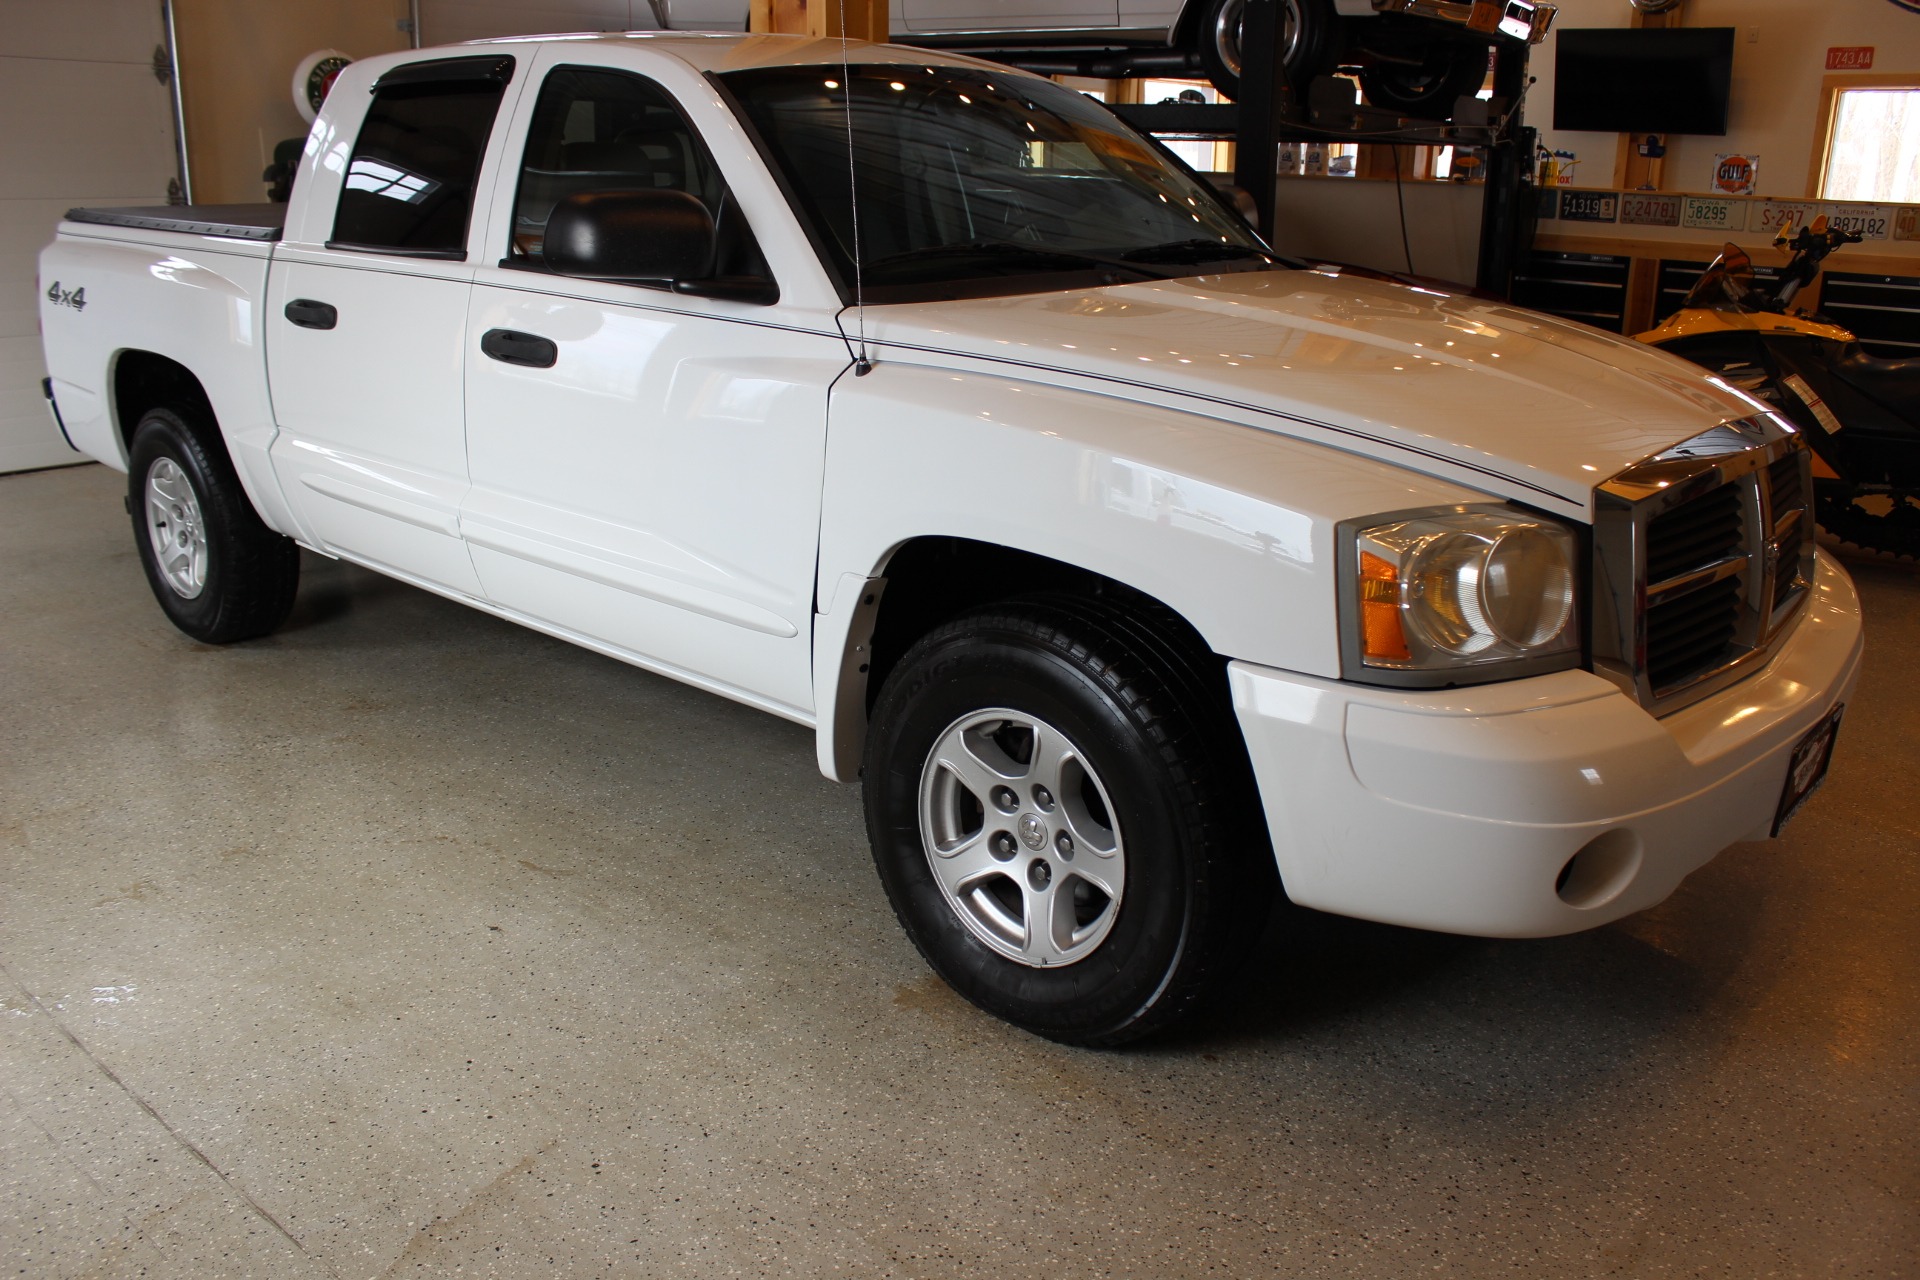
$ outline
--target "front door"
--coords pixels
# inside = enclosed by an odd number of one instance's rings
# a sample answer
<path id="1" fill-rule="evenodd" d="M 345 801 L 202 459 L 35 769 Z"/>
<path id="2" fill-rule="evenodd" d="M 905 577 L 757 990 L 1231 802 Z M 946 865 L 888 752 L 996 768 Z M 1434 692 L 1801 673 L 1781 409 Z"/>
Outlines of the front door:
<path id="1" fill-rule="evenodd" d="M 769 276 L 767 266 L 708 148 L 668 94 L 645 76 L 604 67 L 562 64 L 547 70 L 529 123 L 503 265 L 480 267 L 471 299 L 465 368 L 470 489 L 460 522 L 487 597 L 504 608 L 663 672 L 801 720 L 811 714 L 811 621 L 828 386 L 849 364 L 839 335 L 782 326 L 778 307 L 676 294 L 665 287 L 574 279 L 546 271 L 539 251 L 549 212 L 568 195 L 607 190 L 672 189 L 696 195 L 715 218 L 718 246 L 712 274 L 738 280 Z"/>

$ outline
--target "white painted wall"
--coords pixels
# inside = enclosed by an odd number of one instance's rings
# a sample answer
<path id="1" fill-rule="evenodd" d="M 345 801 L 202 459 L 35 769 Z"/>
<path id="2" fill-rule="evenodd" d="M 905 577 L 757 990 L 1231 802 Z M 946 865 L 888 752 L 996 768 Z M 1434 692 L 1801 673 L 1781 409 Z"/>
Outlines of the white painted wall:
<path id="1" fill-rule="evenodd" d="M 1277 188 L 1275 248 L 1284 254 L 1357 265 L 1395 273 L 1407 271 L 1407 248 L 1411 248 L 1413 273 L 1470 285 L 1477 276 L 1478 246 L 1484 187 L 1440 182 L 1408 182 L 1404 184 L 1407 238 L 1403 246 L 1399 206 L 1393 181 L 1350 178 L 1281 178 Z"/>
<path id="2" fill-rule="evenodd" d="M 1686 0 L 1683 24 L 1689 27 L 1733 27 L 1737 29 L 1729 132 L 1726 137 L 1672 136 L 1661 185 L 1671 191 L 1704 192 L 1710 190 L 1715 155 L 1735 151 L 1759 154 L 1759 194 L 1795 198 L 1805 195 L 1820 110 L 1826 51 L 1830 46 L 1875 46 L 1874 73 L 1920 73 L 1920 16 L 1889 0 Z M 1535 52 L 1529 67 L 1538 79 L 1529 96 L 1528 122 L 1543 130 L 1543 141 L 1552 148 L 1576 151 L 1581 160 L 1575 185 L 1605 187 L 1612 183 L 1619 135 L 1555 131 L 1551 129 L 1556 35 L 1551 35 Z M 1632 12 L 1627 0 L 1557 0 L 1561 7 L 1555 28 L 1628 26 Z"/>
<path id="3" fill-rule="evenodd" d="M 37 251 L 52 238 L 59 216 L 71 206 L 164 204 L 168 179 L 176 174 L 169 94 L 150 70 L 154 49 L 163 39 L 158 0 L 0 0 L 0 154 L 0 353 L 0 473 L 82 461 L 61 439 L 48 413 L 40 386 L 44 373 L 38 328 Z M 62 284 L 80 288 L 87 282 L 73 279 Z"/>

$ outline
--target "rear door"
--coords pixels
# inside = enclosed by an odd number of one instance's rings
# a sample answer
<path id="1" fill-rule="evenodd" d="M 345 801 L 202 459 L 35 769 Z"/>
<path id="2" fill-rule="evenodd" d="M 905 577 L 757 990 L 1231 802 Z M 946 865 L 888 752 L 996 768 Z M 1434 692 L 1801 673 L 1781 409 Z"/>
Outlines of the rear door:
<path id="1" fill-rule="evenodd" d="M 515 58 L 494 53 L 404 64 L 379 76 L 355 137 L 315 135 L 309 145 L 322 147 L 321 165 L 302 174 L 302 219 L 278 250 L 269 283 L 266 324 L 267 364 L 279 436 L 272 450 L 284 489 L 323 548 L 423 584 L 477 597 L 481 589 L 459 531 L 458 510 L 468 486 L 463 409 L 464 335 L 473 274 L 468 242 L 484 219 L 492 178 L 494 125 L 514 76 Z M 369 92 L 349 68 L 335 94 Z"/>

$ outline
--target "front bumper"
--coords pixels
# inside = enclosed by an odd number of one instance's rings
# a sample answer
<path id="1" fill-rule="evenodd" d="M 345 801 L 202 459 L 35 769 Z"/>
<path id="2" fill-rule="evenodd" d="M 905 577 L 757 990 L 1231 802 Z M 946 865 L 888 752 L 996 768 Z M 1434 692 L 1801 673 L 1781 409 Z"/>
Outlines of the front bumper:
<path id="1" fill-rule="evenodd" d="M 1863 648 L 1859 601 L 1845 572 L 1822 552 L 1803 616 L 1771 661 L 1745 680 L 1659 720 L 1607 680 L 1582 670 L 1434 693 L 1397 691 L 1311 678 L 1235 661 L 1229 669 L 1235 707 L 1254 766 L 1283 884 L 1294 902 L 1330 912 L 1402 925 L 1481 936 L 1550 936 L 1594 927 L 1661 902 L 1691 872 L 1736 841 L 1768 838 L 1792 751 L 1803 736 L 1853 693 Z"/>

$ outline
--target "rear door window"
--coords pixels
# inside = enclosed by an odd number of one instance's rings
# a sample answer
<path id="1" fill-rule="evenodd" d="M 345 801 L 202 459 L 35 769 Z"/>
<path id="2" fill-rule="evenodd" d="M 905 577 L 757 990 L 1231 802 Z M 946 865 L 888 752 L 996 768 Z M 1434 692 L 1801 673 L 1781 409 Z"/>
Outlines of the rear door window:
<path id="1" fill-rule="evenodd" d="M 476 180 L 514 59 L 491 56 L 409 64 L 381 78 L 348 164 L 329 247 L 438 258 L 464 259 Z"/>

